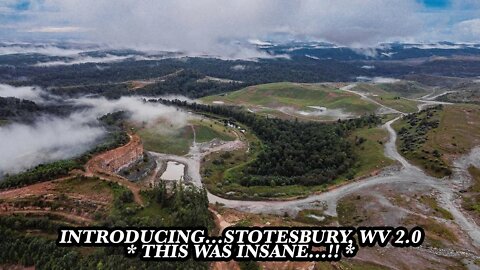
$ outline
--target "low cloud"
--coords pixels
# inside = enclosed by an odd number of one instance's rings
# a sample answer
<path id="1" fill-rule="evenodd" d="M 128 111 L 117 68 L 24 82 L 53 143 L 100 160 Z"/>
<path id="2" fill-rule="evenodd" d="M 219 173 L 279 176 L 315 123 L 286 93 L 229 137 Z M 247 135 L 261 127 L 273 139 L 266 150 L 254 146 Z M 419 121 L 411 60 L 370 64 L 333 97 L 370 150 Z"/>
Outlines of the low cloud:
<path id="1" fill-rule="evenodd" d="M 57 26 L 59 27 L 51 26 L 47 26 L 49 27 L 45 27 L 33 28 L 24 30 L 24 32 L 33 33 L 66 33 L 81 32 L 85 32 L 89 30 L 81 27 L 67 26 Z"/>
<path id="2" fill-rule="evenodd" d="M 47 95 L 44 91 L 39 88 L 29 86 L 21 87 L 16 87 L 8 85 L 2 84 L 0 84 L 0 97 L 14 97 L 16 98 L 30 100 L 43 101 L 43 96 Z"/>
<path id="3" fill-rule="evenodd" d="M 141 124 L 153 125 L 157 120 L 165 123 L 172 128 L 180 128 L 187 124 L 190 115 L 173 107 L 165 106 L 161 104 L 144 102 L 141 97 L 123 97 L 117 100 L 108 100 L 104 98 L 84 98 L 72 99 L 65 101 L 84 109 L 76 111 L 66 117 L 48 116 L 40 116 L 32 124 L 14 123 L 4 126 L 0 126 L 0 171 L 0 177 L 6 173 L 16 173 L 40 164 L 62 159 L 66 159 L 78 156 L 92 148 L 105 136 L 106 132 L 97 119 L 103 115 L 117 111 L 125 111 L 129 113 L 131 121 Z M 0 85 L 0 96 L 11 96 L 39 102 L 46 100 L 53 103 L 60 100 L 55 96 L 48 96 L 42 89 L 33 87 L 14 87 L 6 85 Z"/>
<path id="4" fill-rule="evenodd" d="M 96 143 L 104 134 L 104 130 L 98 126 L 92 126 L 89 118 L 82 114 L 74 114 L 66 118 L 56 118 L 43 117 L 37 120 L 35 124 L 30 125 L 14 123 L 0 128 L 0 162 L 0 176 L 6 173 L 16 173 L 40 164 L 62 159 L 70 158 L 81 154 L 86 151 Z"/>
<path id="5" fill-rule="evenodd" d="M 62 27 L 74 26 L 80 29 L 90 29 L 83 36 L 93 41 L 118 46 L 143 49 L 158 49 L 172 51 L 182 51 L 199 55 L 206 54 L 234 58 L 258 57 L 258 50 L 246 41 L 258 41 L 278 33 L 282 33 L 290 37 L 305 37 L 328 41 L 344 45 L 360 47 L 386 41 L 392 39 L 406 38 L 415 35 L 422 27 L 422 21 L 418 13 L 421 7 L 417 0 L 394 1 L 374 0 L 329 0 L 325 1 L 307 0 L 298 1 L 282 0 L 234 0 L 230 1 L 216 0 L 166 0 L 162 1 L 148 0 L 143 1 L 125 0 L 111 1 L 83 0 L 68 1 L 60 0 L 49 0 L 32 6 L 30 21 L 31 25 L 58 25 Z M 245 42 L 240 44 L 235 41 Z"/>
<path id="6" fill-rule="evenodd" d="M 131 56 L 122 56 L 108 55 L 104 57 L 79 56 L 70 60 L 53 61 L 37 63 L 33 66 L 47 67 L 56 66 L 65 66 L 81 64 L 92 63 L 110 63 L 122 61 L 131 58 Z"/>
<path id="7" fill-rule="evenodd" d="M 86 50 L 81 49 L 65 48 L 61 48 L 57 46 L 49 44 L 42 45 L 22 44 L 10 44 L 0 44 L 0 51 L 0 55 L 23 54 L 41 54 L 49 56 L 65 56 L 65 57 L 78 55 Z"/>

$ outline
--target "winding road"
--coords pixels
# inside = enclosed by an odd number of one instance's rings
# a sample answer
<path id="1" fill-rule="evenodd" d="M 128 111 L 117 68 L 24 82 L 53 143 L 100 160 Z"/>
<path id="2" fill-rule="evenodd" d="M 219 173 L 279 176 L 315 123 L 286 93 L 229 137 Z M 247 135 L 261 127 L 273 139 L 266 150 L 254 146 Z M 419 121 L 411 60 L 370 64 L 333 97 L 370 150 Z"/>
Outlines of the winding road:
<path id="1" fill-rule="evenodd" d="M 401 164 L 401 169 L 386 169 L 381 174 L 345 185 L 325 192 L 300 199 L 285 201 L 246 201 L 225 199 L 208 192 L 209 203 L 221 203 L 226 207 L 252 213 L 281 214 L 288 213 L 293 216 L 303 209 L 317 208 L 321 205 L 326 206 L 325 215 L 337 216 L 336 208 L 339 200 L 348 195 L 381 184 L 396 184 L 401 183 L 406 185 L 433 188 L 439 193 L 437 198 L 439 205 L 448 210 L 452 215 L 456 224 L 472 238 L 473 245 L 480 248 L 480 227 L 460 209 L 459 192 L 462 187 L 459 183 L 464 183 L 469 176 L 465 171 L 471 163 L 480 159 L 480 147 L 473 150 L 469 156 L 464 158 L 462 162 L 457 162 L 456 172 L 451 179 L 438 179 L 427 175 L 419 168 L 408 162 L 397 150 L 396 143 L 397 135 L 391 124 L 402 117 L 400 116 L 388 122 L 383 127 L 389 132 L 389 140 L 385 145 L 385 155 Z M 236 141 L 230 142 L 202 152 L 199 144 L 194 141 L 189 154 L 183 157 L 156 153 L 151 153 L 159 158 L 177 160 L 188 165 L 188 173 L 196 187 L 202 187 L 200 168 L 202 158 L 213 152 L 233 149 L 242 146 L 242 142 L 238 139 Z M 371 102 L 378 103 L 364 94 L 352 90 L 353 84 L 340 89 L 357 94 Z M 419 109 L 427 105 L 443 103 L 427 100 L 415 100 L 422 102 Z M 403 113 L 380 104 L 387 109 L 405 115 Z"/>

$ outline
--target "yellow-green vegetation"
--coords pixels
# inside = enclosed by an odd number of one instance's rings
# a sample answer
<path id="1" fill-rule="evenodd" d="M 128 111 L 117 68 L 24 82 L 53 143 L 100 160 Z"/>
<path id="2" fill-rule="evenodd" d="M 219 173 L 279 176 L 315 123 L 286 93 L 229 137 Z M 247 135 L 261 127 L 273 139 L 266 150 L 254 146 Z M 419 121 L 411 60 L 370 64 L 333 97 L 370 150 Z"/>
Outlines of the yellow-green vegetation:
<path id="1" fill-rule="evenodd" d="M 468 170 L 472 177 L 473 182 L 470 188 L 469 187 L 469 191 L 474 192 L 479 192 L 480 194 L 480 169 L 474 166 L 470 166 Z"/>
<path id="2" fill-rule="evenodd" d="M 358 158 L 353 170 L 355 174 L 349 177 L 361 177 L 370 174 L 394 163 L 395 162 L 384 155 L 384 145 L 388 140 L 388 132 L 384 129 L 380 127 L 374 127 L 372 128 L 366 127 L 360 129 L 354 130 L 349 139 L 354 146 L 354 151 Z"/>
<path id="3" fill-rule="evenodd" d="M 392 92 L 392 85 L 388 84 L 360 84 L 353 89 L 356 91 L 364 92 L 370 94 L 370 98 L 371 98 L 381 104 L 405 113 L 410 113 L 418 111 L 418 107 L 417 106 L 419 103 L 413 100 L 407 99 L 405 97 L 406 95 L 399 94 L 397 90 Z"/>
<path id="4" fill-rule="evenodd" d="M 367 211 L 361 208 L 360 203 L 366 200 L 359 195 L 355 196 L 347 196 L 338 201 L 337 208 L 337 216 L 339 224 L 346 226 L 355 226 L 360 224 L 368 219 Z"/>
<path id="5" fill-rule="evenodd" d="M 110 182 L 98 179 L 98 178 L 75 177 L 70 179 L 59 181 L 55 188 L 56 192 L 67 193 L 85 194 L 92 195 L 100 195 L 104 198 L 111 199 L 114 197 L 115 185 Z"/>
<path id="6" fill-rule="evenodd" d="M 397 145 L 402 155 L 408 159 L 413 163 L 420 166 L 433 176 L 440 177 L 446 176 L 451 174 L 451 157 L 454 156 L 468 153 L 472 148 L 480 143 L 480 106 L 461 104 L 430 108 L 418 113 L 409 115 L 398 121 L 393 125 L 399 134 Z"/>
<path id="7" fill-rule="evenodd" d="M 432 246 L 440 248 L 444 247 L 447 242 L 449 244 L 457 242 L 458 238 L 445 224 L 439 222 L 432 218 L 426 218 L 420 217 L 416 215 L 409 215 L 405 220 L 405 225 L 410 226 L 417 226 L 422 227 L 425 231 L 425 236 L 427 240 Z"/>
<path id="8" fill-rule="evenodd" d="M 184 155 L 188 153 L 191 146 L 193 142 L 193 132 L 191 126 L 186 126 L 176 130 L 168 130 L 168 132 L 163 131 L 157 127 L 151 128 L 147 128 L 139 130 L 138 133 L 141 138 L 144 145 L 145 150 L 162 153 L 180 155 Z"/>
<path id="9" fill-rule="evenodd" d="M 437 200 L 434 198 L 430 196 L 425 195 L 421 195 L 419 199 L 420 202 L 426 205 L 431 209 L 432 209 L 434 215 L 445 219 L 452 220 L 454 219 L 451 213 L 447 210 L 439 206 Z"/>
<path id="10" fill-rule="evenodd" d="M 358 115 L 375 112 L 378 106 L 362 99 L 358 95 L 337 89 L 331 86 L 315 84 L 306 84 L 282 82 L 283 83 L 275 83 L 251 86 L 241 90 L 225 94 L 205 97 L 201 99 L 204 103 L 211 104 L 221 102 L 228 105 L 242 105 L 264 114 L 272 114 L 272 108 L 278 113 L 281 108 L 289 107 L 296 116 L 303 117 L 298 111 L 313 112 L 315 109 L 308 106 L 315 106 L 324 107 L 328 109 L 340 109 L 347 113 Z M 324 116 L 317 116 L 327 119 L 332 117 Z"/>
<path id="11" fill-rule="evenodd" d="M 472 177 L 472 183 L 465 194 L 463 196 L 463 206 L 467 211 L 471 211 L 475 216 L 480 218 L 480 169 L 473 166 L 471 166 L 468 170 L 469 172 Z"/>
<path id="12" fill-rule="evenodd" d="M 194 127 L 195 129 L 196 138 L 196 142 L 202 143 L 203 142 L 208 142 L 214 139 L 219 139 L 225 141 L 233 141 L 236 137 L 232 130 L 224 126 L 222 123 L 208 119 L 202 119 L 200 120 L 194 120 L 190 122 Z"/>
<path id="13" fill-rule="evenodd" d="M 194 139 L 193 128 L 195 129 L 196 141 L 200 143 L 204 142 L 208 142 L 216 138 L 226 141 L 230 141 L 236 138 L 235 133 L 231 130 L 227 129 L 221 122 L 206 118 L 199 119 L 194 119 L 189 121 L 189 125 L 180 128 L 172 126 L 162 122 L 158 122 L 157 124 L 144 127 L 139 129 L 138 133 L 141 138 L 146 150 L 161 153 L 180 155 L 184 155 L 188 153 Z"/>
<path id="14" fill-rule="evenodd" d="M 8 120 L 4 120 L 0 119 L 0 126 L 6 125 L 10 122 Z"/>

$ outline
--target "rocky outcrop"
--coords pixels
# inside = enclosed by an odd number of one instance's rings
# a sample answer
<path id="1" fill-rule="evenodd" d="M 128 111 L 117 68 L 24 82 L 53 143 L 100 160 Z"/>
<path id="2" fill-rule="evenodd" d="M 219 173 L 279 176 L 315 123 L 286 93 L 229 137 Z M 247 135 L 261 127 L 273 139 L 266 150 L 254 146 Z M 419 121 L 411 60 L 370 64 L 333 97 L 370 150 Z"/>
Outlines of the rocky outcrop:
<path id="1" fill-rule="evenodd" d="M 111 173 L 116 173 L 122 169 L 129 166 L 143 157 L 143 153 L 144 149 L 140 137 L 137 135 L 130 135 L 130 142 L 123 146 L 106 152 L 99 155 L 95 157 L 89 161 L 97 171 L 99 170 Z"/>

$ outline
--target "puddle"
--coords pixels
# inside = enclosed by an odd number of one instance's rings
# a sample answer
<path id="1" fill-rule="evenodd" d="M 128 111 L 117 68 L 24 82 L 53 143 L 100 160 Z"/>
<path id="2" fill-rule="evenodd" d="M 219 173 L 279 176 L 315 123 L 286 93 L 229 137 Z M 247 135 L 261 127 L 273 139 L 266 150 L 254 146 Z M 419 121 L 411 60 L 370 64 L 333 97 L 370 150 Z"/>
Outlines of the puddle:
<path id="1" fill-rule="evenodd" d="M 308 106 L 308 108 L 313 109 L 310 111 L 295 111 L 299 114 L 305 116 L 324 116 L 333 118 L 338 119 L 342 119 L 351 117 L 352 115 L 343 111 L 342 109 L 327 109 L 326 107 L 318 106 Z"/>
<path id="2" fill-rule="evenodd" d="M 176 181 L 183 180 L 184 176 L 184 173 L 185 165 L 181 163 L 174 161 L 168 161 L 167 163 L 167 167 L 164 173 L 159 177 L 163 180 L 165 180 Z"/>

